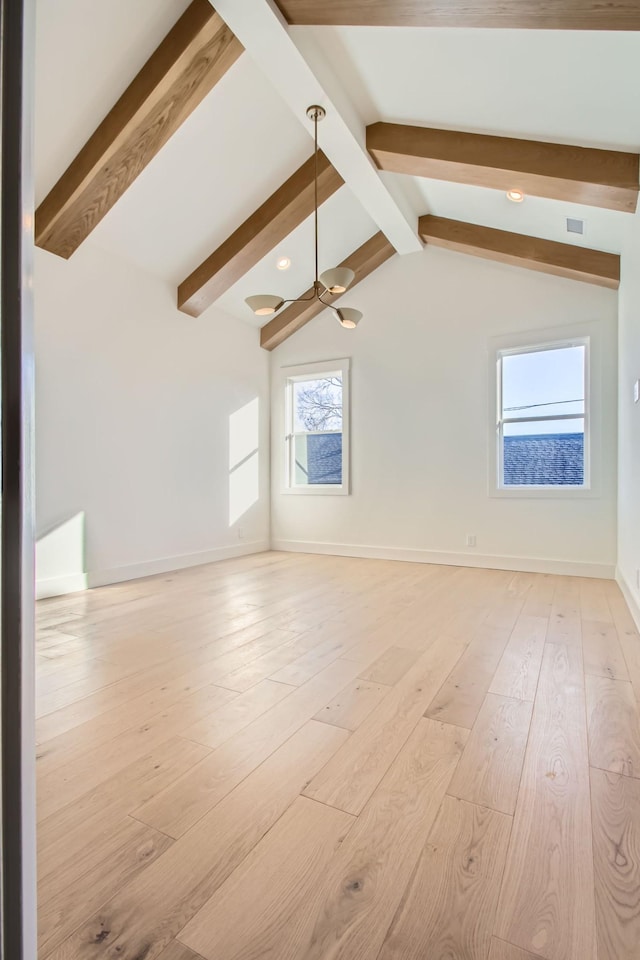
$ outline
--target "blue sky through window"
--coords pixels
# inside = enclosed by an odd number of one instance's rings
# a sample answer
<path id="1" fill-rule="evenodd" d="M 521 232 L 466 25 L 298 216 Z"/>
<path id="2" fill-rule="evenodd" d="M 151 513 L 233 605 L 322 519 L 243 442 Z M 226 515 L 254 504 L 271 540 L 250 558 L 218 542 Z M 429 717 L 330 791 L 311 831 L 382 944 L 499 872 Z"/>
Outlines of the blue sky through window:
<path id="1" fill-rule="evenodd" d="M 578 345 L 502 356 L 502 418 L 523 417 L 545 417 L 572 414 L 584 415 L 585 406 L 585 345 Z M 571 433 L 582 433 L 584 429 L 584 420 L 581 415 L 575 419 L 542 421 L 504 425 L 505 436 Z"/>

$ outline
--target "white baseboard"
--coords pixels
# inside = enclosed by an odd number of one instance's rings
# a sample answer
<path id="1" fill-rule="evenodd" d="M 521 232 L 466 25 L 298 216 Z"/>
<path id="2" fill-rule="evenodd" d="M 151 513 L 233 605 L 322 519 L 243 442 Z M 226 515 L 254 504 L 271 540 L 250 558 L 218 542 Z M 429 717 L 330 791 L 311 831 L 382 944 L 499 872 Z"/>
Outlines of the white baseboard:
<path id="1" fill-rule="evenodd" d="M 136 579 L 236 557 L 264 552 L 271 548 L 267 540 L 247 542 L 196 553 L 156 559 L 135 564 L 120 566 L 99 571 L 40 580 L 36 581 L 36 599 L 43 599 L 81 591 L 94 587 Z"/>
<path id="2" fill-rule="evenodd" d="M 81 591 L 86 590 L 88 583 L 86 574 L 82 573 L 37 580 L 35 587 L 35 596 L 37 600 L 59 596 Z"/>
<path id="3" fill-rule="evenodd" d="M 640 631 L 640 599 L 637 598 L 637 591 L 633 591 L 628 582 L 622 573 L 619 567 L 616 567 L 615 579 L 622 592 L 633 618 L 639 631 Z"/>
<path id="4" fill-rule="evenodd" d="M 216 548 L 206 551 L 190 554 L 167 557 L 98 571 L 93 571 L 88 574 L 88 587 L 96 587 L 146 577 L 241 556 L 263 552 L 269 550 L 270 546 L 267 540 L 259 540 L 241 543 L 234 545 Z"/>
<path id="5" fill-rule="evenodd" d="M 355 545 L 275 539 L 272 543 L 272 549 L 284 551 L 334 555 L 349 557 L 407 561 L 414 562 L 551 574 L 578 576 L 603 579 L 614 579 L 615 566 L 611 564 L 551 559 L 444 552 L 408 548 Z"/>
<path id="6" fill-rule="evenodd" d="M 191 554 L 168 557 L 81 574 L 39 580 L 36 584 L 36 599 L 42 599 L 79 591 L 94 587 L 146 577 L 236 557 L 264 552 L 270 549 L 292 552 L 425 563 L 589 577 L 603 579 L 616 579 L 640 629 L 640 607 L 619 569 L 615 569 L 613 565 L 549 559 L 443 552 L 408 548 L 342 544 L 292 540 L 274 540 L 272 544 L 265 540 L 257 540 Z"/>

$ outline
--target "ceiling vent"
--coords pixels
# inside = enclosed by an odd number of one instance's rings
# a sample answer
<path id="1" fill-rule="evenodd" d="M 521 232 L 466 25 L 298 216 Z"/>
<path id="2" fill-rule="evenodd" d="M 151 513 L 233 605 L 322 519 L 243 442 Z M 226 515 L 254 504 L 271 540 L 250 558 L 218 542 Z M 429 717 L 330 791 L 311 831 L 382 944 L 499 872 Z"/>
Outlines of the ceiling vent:
<path id="1" fill-rule="evenodd" d="M 566 228 L 568 233 L 580 235 L 584 235 L 585 229 L 585 221 L 580 219 L 567 217 L 566 220 Z"/>

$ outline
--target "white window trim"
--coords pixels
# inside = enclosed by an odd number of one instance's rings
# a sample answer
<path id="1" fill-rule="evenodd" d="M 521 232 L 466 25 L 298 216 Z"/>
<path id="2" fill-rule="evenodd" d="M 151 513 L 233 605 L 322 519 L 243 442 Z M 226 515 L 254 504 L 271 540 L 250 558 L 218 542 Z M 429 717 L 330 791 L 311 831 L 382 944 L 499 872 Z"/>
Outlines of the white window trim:
<path id="1" fill-rule="evenodd" d="M 281 492 L 288 495 L 350 495 L 350 358 L 338 359 L 291 366 L 280 368 L 283 376 L 282 388 L 284 392 L 284 481 Z M 291 392 L 288 388 L 289 382 L 311 379 L 316 376 L 339 372 L 342 377 L 342 398 L 343 412 L 342 435 L 342 484 L 328 484 L 290 485 L 291 442 L 293 434 L 290 429 L 292 420 L 291 399 Z M 340 431 L 321 431 L 324 433 Z"/>
<path id="2" fill-rule="evenodd" d="M 494 338 L 489 341 L 488 360 L 488 495 L 493 498 L 518 499 L 591 499 L 600 497 L 601 475 L 600 455 L 601 445 L 601 416 L 602 394 L 601 361 L 602 346 L 600 324 L 596 320 L 585 323 Z M 498 362 L 500 356 L 558 348 L 565 346 L 585 346 L 585 485 L 505 486 L 500 483 L 502 469 L 499 423 L 500 413 L 500 386 Z"/>

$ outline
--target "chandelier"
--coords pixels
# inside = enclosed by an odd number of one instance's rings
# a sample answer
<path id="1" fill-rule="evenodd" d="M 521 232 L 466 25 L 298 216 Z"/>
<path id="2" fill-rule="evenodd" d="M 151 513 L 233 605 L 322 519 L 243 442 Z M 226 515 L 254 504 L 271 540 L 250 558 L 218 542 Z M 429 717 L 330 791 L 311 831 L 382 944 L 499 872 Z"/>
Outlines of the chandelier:
<path id="1" fill-rule="evenodd" d="M 314 240 L 315 272 L 312 290 L 309 296 L 287 300 L 275 295 L 264 294 L 247 297 L 245 301 L 252 311 L 259 316 L 275 315 L 285 304 L 292 303 L 317 301 L 331 310 L 338 321 L 344 328 L 351 329 L 355 328 L 362 317 L 362 313 L 356 309 L 345 307 L 337 308 L 323 298 L 328 294 L 337 295 L 345 292 L 356 276 L 348 267 L 334 267 L 318 276 L 318 124 L 326 115 L 325 109 L 318 105 L 312 105 L 306 110 L 306 115 L 314 124 Z"/>

